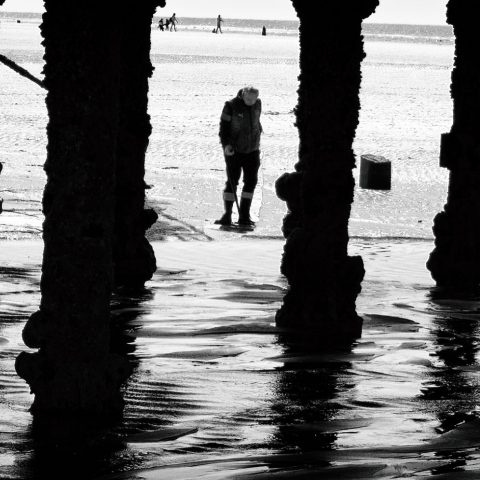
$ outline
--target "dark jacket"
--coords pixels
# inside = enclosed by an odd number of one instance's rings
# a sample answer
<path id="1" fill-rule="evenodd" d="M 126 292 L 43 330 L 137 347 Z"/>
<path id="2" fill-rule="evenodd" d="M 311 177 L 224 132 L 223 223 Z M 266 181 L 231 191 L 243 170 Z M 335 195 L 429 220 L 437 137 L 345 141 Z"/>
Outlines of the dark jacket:
<path id="1" fill-rule="evenodd" d="M 240 90 L 236 97 L 226 102 L 223 109 L 220 121 L 220 132 L 219 130 L 220 142 L 224 148 L 227 145 L 232 145 L 235 152 L 242 153 L 248 153 L 259 150 L 260 146 L 260 138 L 262 131 L 262 127 L 260 122 L 261 108 L 261 100 L 257 99 L 256 103 L 252 106 L 247 106 L 244 102 L 242 96 L 242 90 Z"/>

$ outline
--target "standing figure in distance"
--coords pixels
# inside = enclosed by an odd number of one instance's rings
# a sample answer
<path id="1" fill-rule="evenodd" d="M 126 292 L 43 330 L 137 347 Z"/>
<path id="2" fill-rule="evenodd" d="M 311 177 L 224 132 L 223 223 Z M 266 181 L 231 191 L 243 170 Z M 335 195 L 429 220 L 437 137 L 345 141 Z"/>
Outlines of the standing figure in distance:
<path id="1" fill-rule="evenodd" d="M 176 33 L 176 30 L 177 32 L 176 25 L 178 22 L 177 18 L 175 13 L 173 13 L 172 17 L 170 19 L 170 30 L 171 32 L 173 28 L 174 29 Z"/>
<path id="2" fill-rule="evenodd" d="M 250 85 L 241 89 L 235 97 L 225 103 L 221 116 L 219 135 L 225 158 L 227 179 L 223 193 L 224 207 L 225 211 L 221 218 L 214 223 L 222 225 L 232 225 L 232 210 L 234 201 L 238 203 L 236 193 L 239 180 L 243 170 L 243 187 L 240 200 L 238 225 L 254 227 L 254 223 L 250 217 L 250 209 L 254 192 L 258 179 L 258 172 L 260 165 L 260 138 L 263 130 L 260 121 L 262 107 L 258 89 Z"/>
<path id="3" fill-rule="evenodd" d="M 216 23 L 217 22 L 216 32 L 214 33 L 218 33 L 220 30 L 220 33 L 223 33 L 221 28 L 221 24 L 223 21 L 223 20 L 220 15 L 218 15 L 217 19 Z"/>
<path id="4" fill-rule="evenodd" d="M 2 213 L 3 209 L 3 198 L 0 198 L 0 213 Z M 1 173 L 3 169 L 3 165 L 1 162 L 0 164 L 0 173 Z"/>
<path id="5" fill-rule="evenodd" d="M 159 22 L 158 23 L 158 28 L 162 31 L 164 31 L 164 27 L 163 18 L 160 18 Z"/>

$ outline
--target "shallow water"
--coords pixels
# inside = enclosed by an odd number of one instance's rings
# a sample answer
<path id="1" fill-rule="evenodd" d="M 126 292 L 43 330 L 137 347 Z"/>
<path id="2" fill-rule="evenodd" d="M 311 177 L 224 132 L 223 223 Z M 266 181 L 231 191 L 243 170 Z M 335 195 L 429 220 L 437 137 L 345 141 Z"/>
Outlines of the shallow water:
<path id="1" fill-rule="evenodd" d="M 274 326 L 274 318 L 286 286 L 277 268 L 283 242 L 276 240 L 253 240 L 246 237 L 240 240 L 219 240 L 208 242 L 155 242 L 154 247 L 160 268 L 141 296 L 115 296 L 111 319 L 121 327 L 123 351 L 127 353 L 135 369 L 125 386 L 126 409 L 123 422 L 107 432 L 79 434 L 80 443 L 67 448 L 32 439 L 32 420 L 28 410 L 32 400 L 25 383 L 14 374 L 13 363 L 17 353 L 26 349 L 21 340 L 21 330 L 28 315 L 36 309 L 39 301 L 39 269 L 41 242 L 3 242 L 0 251 L 1 276 L 0 371 L 0 470 L 4 478 L 39 478 L 40 474 L 59 479 L 68 468 L 70 478 L 251 478 L 318 478 L 392 478 L 396 475 L 425 478 L 439 472 L 450 472 L 452 478 L 469 478 L 466 472 L 478 470 L 480 445 L 478 409 L 479 383 L 477 324 L 480 315 L 478 295 L 453 300 L 437 291 L 423 265 L 433 245 L 429 242 L 354 241 L 349 249 L 364 258 L 367 274 L 356 306 L 364 320 L 363 337 L 349 349 L 328 351 L 294 339 Z"/>

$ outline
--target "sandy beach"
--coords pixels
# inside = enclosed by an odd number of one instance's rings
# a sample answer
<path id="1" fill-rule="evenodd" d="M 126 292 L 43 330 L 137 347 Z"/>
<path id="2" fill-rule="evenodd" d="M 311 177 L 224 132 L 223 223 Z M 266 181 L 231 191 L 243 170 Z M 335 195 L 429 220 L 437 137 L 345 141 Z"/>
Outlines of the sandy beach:
<path id="1" fill-rule="evenodd" d="M 147 203 L 169 222 L 174 218 L 184 223 L 185 238 L 190 238 L 189 230 L 203 231 L 205 223 L 218 217 L 221 209 L 221 191 L 225 182 L 224 161 L 218 138 L 219 117 L 225 101 L 233 97 L 242 86 L 253 83 L 260 89 L 263 107 L 262 165 L 252 207 L 259 235 L 282 238 L 280 228 L 286 205 L 275 196 L 274 182 L 282 173 L 292 171 L 298 156 L 298 135 L 295 126 L 294 110 L 297 101 L 298 39 L 294 36 L 229 33 L 226 27 L 224 36 L 193 30 L 173 32 L 152 31 L 152 60 L 155 70 L 150 82 L 149 109 L 153 129 L 146 157 L 146 182 L 153 187 L 147 191 Z M 397 41 L 366 41 L 367 56 L 362 66 L 361 113 L 354 148 L 358 163 L 361 154 L 379 154 L 392 161 L 392 190 L 387 192 L 356 189 L 349 230 L 353 237 L 392 237 L 432 239 L 432 219 L 443 207 L 447 192 L 448 173 L 438 165 L 440 135 L 449 130 L 452 119 L 452 105 L 449 93 L 451 68 L 453 61 L 453 45 L 448 43 L 404 43 Z M 2 94 L 0 98 L 0 152 L 4 166 L 1 178 L 5 212 L 0 218 L 0 239 L 41 238 L 41 199 L 45 178 L 42 166 L 45 160 L 47 116 L 43 89 L 2 66 Z M 38 23 L 4 23 L 0 32 L 2 53 L 41 78 L 43 55 Z M 152 239 L 164 238 L 158 229 L 150 233 Z M 358 184 L 359 168 L 353 172 Z"/>
<path id="2" fill-rule="evenodd" d="M 379 153 L 393 160 L 392 192 L 356 190 L 350 225 L 350 255 L 362 255 L 367 273 L 356 306 L 364 321 L 362 337 L 348 350 L 322 351 L 275 327 L 274 317 L 287 287 L 279 269 L 284 241 L 279 230 L 286 206 L 275 196 L 274 181 L 284 172 L 292 170 L 297 157 L 298 141 L 293 112 L 296 102 L 298 41 L 292 36 L 232 33 L 221 36 L 199 31 L 152 32 L 152 61 L 156 69 L 151 81 L 149 110 L 153 127 L 146 164 L 147 204 L 159 212 L 159 220 L 150 233 L 159 269 L 140 295 L 118 292 L 111 302 L 116 345 L 130 360 L 135 370 L 124 386 L 125 417 L 111 430 L 92 433 L 73 429 L 64 444 L 53 447 L 33 440 L 34 423 L 28 409 L 33 399 L 26 383 L 14 374 L 15 357 L 26 348 L 20 334 L 28 316 L 38 308 L 40 295 L 43 168 L 46 147 L 44 91 L 2 66 L 0 104 L 0 152 L 4 166 L 0 181 L 5 210 L 0 217 L 0 479 L 48 478 L 111 479 L 248 479 L 293 478 L 352 479 L 431 478 L 477 479 L 480 466 L 478 327 L 478 296 L 438 291 L 424 265 L 434 245 L 430 224 L 446 199 L 447 173 L 438 167 L 439 134 L 449 129 L 452 120 L 449 86 L 453 47 L 448 44 L 367 42 L 363 71 L 361 120 L 355 144 L 356 154 Z M 224 101 L 232 97 L 240 86 L 251 82 L 259 87 L 264 105 L 263 119 L 262 168 L 253 206 L 257 229 L 243 236 L 211 228 L 211 221 L 220 214 L 224 171 L 217 135 L 219 115 Z M 38 23 L 1 24 L 2 52 L 39 77 L 43 64 Z"/>

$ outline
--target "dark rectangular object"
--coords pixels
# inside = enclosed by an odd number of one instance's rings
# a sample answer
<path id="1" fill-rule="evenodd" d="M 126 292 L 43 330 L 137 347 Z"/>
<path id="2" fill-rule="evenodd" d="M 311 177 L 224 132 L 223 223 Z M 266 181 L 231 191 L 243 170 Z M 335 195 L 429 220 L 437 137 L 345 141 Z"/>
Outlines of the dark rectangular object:
<path id="1" fill-rule="evenodd" d="M 391 190 L 391 162 L 384 157 L 370 154 L 361 155 L 360 172 L 360 178 L 359 187 L 369 189 Z"/>

